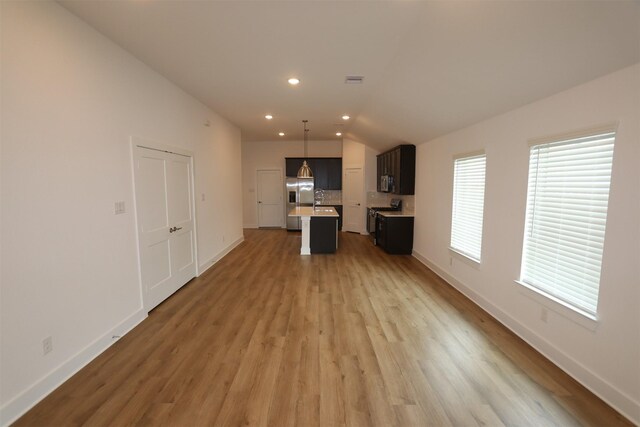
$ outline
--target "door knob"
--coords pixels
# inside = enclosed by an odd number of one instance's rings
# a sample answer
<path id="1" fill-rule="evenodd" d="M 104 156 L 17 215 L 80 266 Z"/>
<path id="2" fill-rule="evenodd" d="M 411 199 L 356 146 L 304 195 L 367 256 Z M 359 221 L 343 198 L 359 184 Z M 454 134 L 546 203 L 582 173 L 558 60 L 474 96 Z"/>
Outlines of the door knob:
<path id="1" fill-rule="evenodd" d="M 182 229 L 182 227 L 173 227 L 169 229 L 169 232 L 172 233 Z"/>
<path id="2" fill-rule="evenodd" d="M 257 202 L 260 204 L 263 202 L 259 201 Z"/>

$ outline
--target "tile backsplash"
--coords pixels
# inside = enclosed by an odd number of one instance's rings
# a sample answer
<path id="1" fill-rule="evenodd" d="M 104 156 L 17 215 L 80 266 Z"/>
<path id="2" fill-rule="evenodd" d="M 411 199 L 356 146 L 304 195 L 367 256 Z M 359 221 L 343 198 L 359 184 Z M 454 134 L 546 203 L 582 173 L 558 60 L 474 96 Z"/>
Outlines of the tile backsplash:
<path id="1" fill-rule="evenodd" d="M 391 199 L 401 199 L 402 201 L 403 211 L 411 213 L 414 212 L 415 204 L 413 195 L 399 195 L 387 193 L 373 192 L 367 192 L 366 207 L 375 206 L 389 206 Z M 337 204 L 336 205 L 342 204 L 342 191 L 338 190 L 324 190 L 324 198 L 322 202 L 323 205 Z"/>
<path id="2" fill-rule="evenodd" d="M 371 192 L 367 192 L 367 206 L 389 206 L 391 199 L 401 199 L 402 203 L 403 211 L 409 212 L 413 212 L 415 207 L 414 199 L 414 195 L 398 195 L 389 193 Z"/>
<path id="3" fill-rule="evenodd" d="M 342 204 L 342 192 L 339 190 L 324 190 L 324 195 L 323 204 Z"/>

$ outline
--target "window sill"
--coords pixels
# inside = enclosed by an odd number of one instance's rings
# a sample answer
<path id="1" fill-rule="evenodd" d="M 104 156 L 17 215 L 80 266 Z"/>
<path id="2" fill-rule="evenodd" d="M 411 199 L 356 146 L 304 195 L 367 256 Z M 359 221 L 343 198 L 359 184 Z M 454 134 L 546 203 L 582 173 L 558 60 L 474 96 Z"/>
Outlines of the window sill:
<path id="1" fill-rule="evenodd" d="M 475 268 L 479 270 L 481 265 L 480 261 L 470 256 L 451 247 L 449 247 L 449 252 L 453 255 L 458 259 Z"/>
<path id="2" fill-rule="evenodd" d="M 529 298 L 537 302 L 556 313 L 591 331 L 595 331 L 599 324 L 598 317 L 571 306 L 563 301 L 538 289 L 518 280 L 513 281 L 519 285 L 520 293 Z"/>

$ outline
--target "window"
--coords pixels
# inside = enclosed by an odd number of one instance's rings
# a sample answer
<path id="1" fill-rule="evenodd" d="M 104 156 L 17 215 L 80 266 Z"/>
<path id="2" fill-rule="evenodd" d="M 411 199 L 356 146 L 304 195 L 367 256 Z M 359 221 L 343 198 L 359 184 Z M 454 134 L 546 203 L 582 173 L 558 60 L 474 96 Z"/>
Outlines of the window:
<path id="1" fill-rule="evenodd" d="M 486 154 L 481 154 L 459 158 L 454 161 L 454 180 L 451 235 L 451 249 L 464 255 L 480 263 L 481 254 L 485 181 L 486 161 Z"/>
<path id="2" fill-rule="evenodd" d="M 520 282 L 529 286 L 579 312 L 595 317 L 597 306 L 611 173 L 615 133 L 611 130 L 577 138 L 561 140 L 534 145 L 530 149 L 528 188 L 523 255 Z"/>

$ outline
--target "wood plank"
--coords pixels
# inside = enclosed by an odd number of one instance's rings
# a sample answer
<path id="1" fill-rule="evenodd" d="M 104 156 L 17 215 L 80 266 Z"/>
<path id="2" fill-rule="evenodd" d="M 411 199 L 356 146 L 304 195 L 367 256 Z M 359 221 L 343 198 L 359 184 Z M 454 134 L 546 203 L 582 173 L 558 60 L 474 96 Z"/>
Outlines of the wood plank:
<path id="1" fill-rule="evenodd" d="M 245 230 L 245 242 L 150 313 L 146 320 L 39 403 L 16 422 L 15 426 L 136 425 L 196 426 L 225 425 L 272 426 L 302 426 L 555 425 L 632 425 L 624 418 L 410 256 L 390 256 L 372 245 L 366 236 L 341 232 L 337 254 L 299 257 L 299 234 L 278 230 Z"/>

